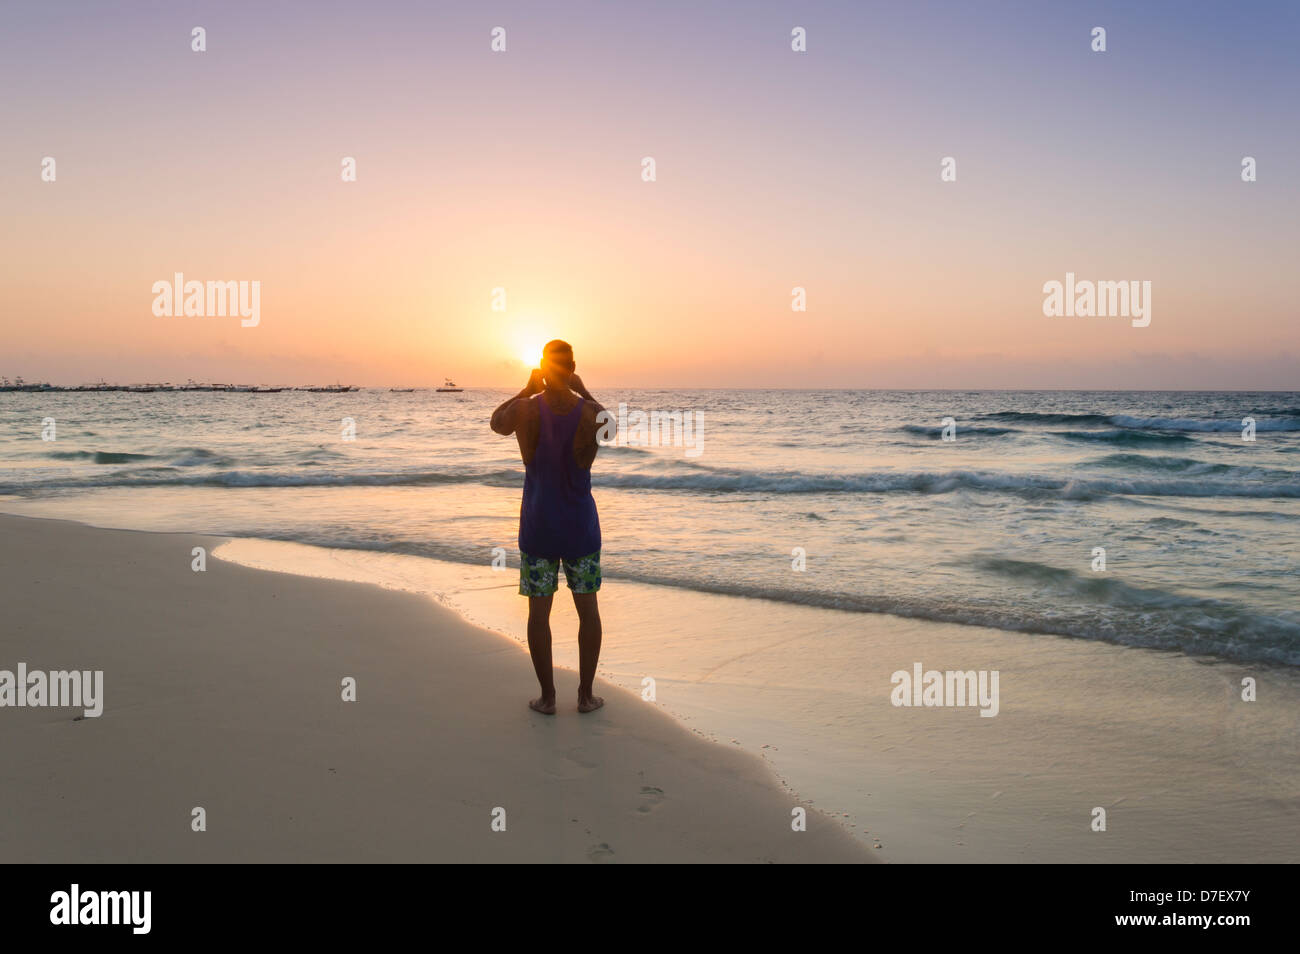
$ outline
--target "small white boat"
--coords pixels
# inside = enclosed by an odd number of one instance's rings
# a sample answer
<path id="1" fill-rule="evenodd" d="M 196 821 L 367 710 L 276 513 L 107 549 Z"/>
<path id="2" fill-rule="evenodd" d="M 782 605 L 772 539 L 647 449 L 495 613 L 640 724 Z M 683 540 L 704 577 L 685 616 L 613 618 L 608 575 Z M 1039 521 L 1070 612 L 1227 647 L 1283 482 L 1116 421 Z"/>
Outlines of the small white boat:
<path id="1" fill-rule="evenodd" d="M 443 386 L 436 389 L 437 392 L 461 392 L 465 389 L 456 385 L 450 378 L 446 378 Z"/>

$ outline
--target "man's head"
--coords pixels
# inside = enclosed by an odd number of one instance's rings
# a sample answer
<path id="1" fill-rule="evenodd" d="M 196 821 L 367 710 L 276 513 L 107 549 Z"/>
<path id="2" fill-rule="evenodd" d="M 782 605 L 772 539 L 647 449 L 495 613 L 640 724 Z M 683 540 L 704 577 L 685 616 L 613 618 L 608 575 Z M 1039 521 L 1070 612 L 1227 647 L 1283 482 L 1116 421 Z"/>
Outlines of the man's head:
<path id="1" fill-rule="evenodd" d="M 562 340 L 556 339 L 549 342 L 544 346 L 540 367 L 547 387 L 556 390 L 567 390 L 570 376 L 575 372 L 576 368 L 571 345 Z"/>

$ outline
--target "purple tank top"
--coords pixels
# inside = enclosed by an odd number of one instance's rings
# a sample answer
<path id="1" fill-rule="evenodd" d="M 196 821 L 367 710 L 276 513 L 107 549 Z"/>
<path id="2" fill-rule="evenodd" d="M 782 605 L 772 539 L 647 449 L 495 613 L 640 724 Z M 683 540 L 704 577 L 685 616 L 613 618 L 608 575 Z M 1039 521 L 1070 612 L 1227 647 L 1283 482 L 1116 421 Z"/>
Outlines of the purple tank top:
<path id="1" fill-rule="evenodd" d="M 591 492 L 590 470 L 580 466 L 574 459 L 573 440 L 581 419 L 584 402 L 581 398 L 568 414 L 558 415 L 551 410 L 544 396 L 536 398 L 539 415 L 538 441 L 532 461 L 526 464 L 518 543 L 521 551 L 532 557 L 575 560 L 598 551 L 601 546 L 601 534 L 596 507 Z"/>

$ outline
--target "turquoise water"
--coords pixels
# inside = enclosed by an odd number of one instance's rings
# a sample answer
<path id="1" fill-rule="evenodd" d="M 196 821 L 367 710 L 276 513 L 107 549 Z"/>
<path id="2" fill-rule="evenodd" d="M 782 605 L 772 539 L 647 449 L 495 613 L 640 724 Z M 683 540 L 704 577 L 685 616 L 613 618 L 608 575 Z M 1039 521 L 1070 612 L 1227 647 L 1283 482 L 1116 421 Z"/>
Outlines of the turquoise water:
<path id="1" fill-rule="evenodd" d="M 1300 394 L 1152 392 L 596 391 L 605 405 L 693 414 L 696 446 L 603 447 L 593 469 L 607 577 L 770 600 L 1111 642 L 1222 659 L 1300 665 Z M 521 469 L 514 440 L 490 433 L 486 420 L 506 391 L 470 390 L 460 394 L 367 390 L 337 395 L 300 393 L 0 394 L 0 508 L 145 529 L 190 530 L 489 563 L 496 547 L 514 564 Z M 41 441 L 42 421 L 53 418 L 55 441 Z M 1255 419 L 1255 441 L 1242 440 L 1245 417 Z M 943 440 L 943 419 L 954 419 L 955 440 Z M 345 418 L 355 425 L 355 440 L 344 440 Z M 1105 549 L 1105 570 L 1098 569 L 1096 547 Z"/>

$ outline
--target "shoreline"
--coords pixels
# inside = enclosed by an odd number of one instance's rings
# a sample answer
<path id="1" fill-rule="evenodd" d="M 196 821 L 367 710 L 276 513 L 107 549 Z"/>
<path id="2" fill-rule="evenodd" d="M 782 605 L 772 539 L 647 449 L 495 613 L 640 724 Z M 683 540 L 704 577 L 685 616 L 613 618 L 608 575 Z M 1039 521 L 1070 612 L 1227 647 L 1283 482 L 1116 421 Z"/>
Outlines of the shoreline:
<path id="1" fill-rule="evenodd" d="M 0 775 L 9 809 L 0 823 L 0 850 L 9 861 L 118 862 L 346 861 L 861 862 L 877 859 L 837 821 L 806 803 L 807 832 L 791 831 L 791 810 L 801 806 L 758 757 L 704 740 L 631 693 L 605 681 L 606 708 L 581 717 L 567 705 L 553 718 L 526 709 L 533 678 L 530 661 L 516 643 L 466 622 L 430 599 L 368 585 L 254 570 L 211 556 L 226 538 L 97 528 L 69 521 L 2 515 L 0 553 L 10 634 L 0 668 L 103 670 L 105 711 L 96 719 L 58 708 L 1 708 L 0 731 L 8 757 Z M 560 699 L 573 695 L 577 675 L 556 665 Z M 191 570 L 193 547 L 208 549 L 206 571 Z M 341 700 L 343 678 L 356 679 L 356 702 Z M 206 831 L 190 830 L 195 808 L 205 810 Z M 491 830 L 495 809 L 505 809 L 505 831 Z"/>
<path id="2" fill-rule="evenodd" d="M 1284 667 L 1252 666 L 1092 641 L 787 604 L 610 580 L 602 606 L 606 635 L 598 678 L 684 733 L 721 754 L 743 754 L 761 764 L 768 781 L 825 816 L 872 860 L 908 863 L 961 862 L 1185 863 L 1293 860 L 1300 848 L 1294 810 L 1300 790 L 1295 713 L 1300 710 L 1300 674 Z M 522 663 L 502 705 L 525 699 L 533 680 L 523 639 L 524 603 L 514 594 L 515 572 L 374 550 L 342 550 L 260 538 L 197 535 L 208 542 L 210 561 L 285 576 L 396 590 L 449 613 L 478 640 L 491 639 Z M 890 705 L 890 673 L 919 663 L 938 669 L 1000 670 L 1003 696 L 997 717 L 950 708 L 897 708 Z M 562 702 L 576 662 L 576 623 L 568 598 L 555 603 L 555 658 Z M 1118 833 L 1107 838 L 1089 828 L 1090 811 L 1104 807 Z M 1259 703 L 1242 705 L 1235 687 L 1245 675 L 1259 681 Z M 657 683 L 656 705 L 639 698 L 647 675 Z"/>
<path id="3" fill-rule="evenodd" d="M 883 860 L 907 863 L 995 862 L 1189 863 L 1231 860 L 1292 860 L 1300 849 L 1292 806 L 1300 790 L 1294 713 L 1300 710 L 1300 673 L 1274 664 L 1249 665 L 1095 641 L 763 601 L 751 598 L 610 581 L 600 675 L 637 693 L 647 676 L 655 680 L 660 706 L 698 735 L 761 756 L 786 786 L 864 836 Z M 473 622 L 522 645 L 525 608 L 514 592 L 514 574 L 424 557 L 242 538 L 222 546 L 221 557 L 264 568 L 291 566 L 299 573 L 375 583 L 433 597 Z M 974 708 L 899 708 L 891 705 L 891 673 L 925 667 L 1002 672 L 1002 712 L 988 719 Z M 573 651 L 575 620 L 566 598 L 555 601 L 556 660 Z M 1091 812 L 1101 806 L 1124 835 L 1106 838 L 1090 828 Z M 1236 696 L 1245 675 L 1258 681 L 1262 704 L 1245 704 Z"/>

